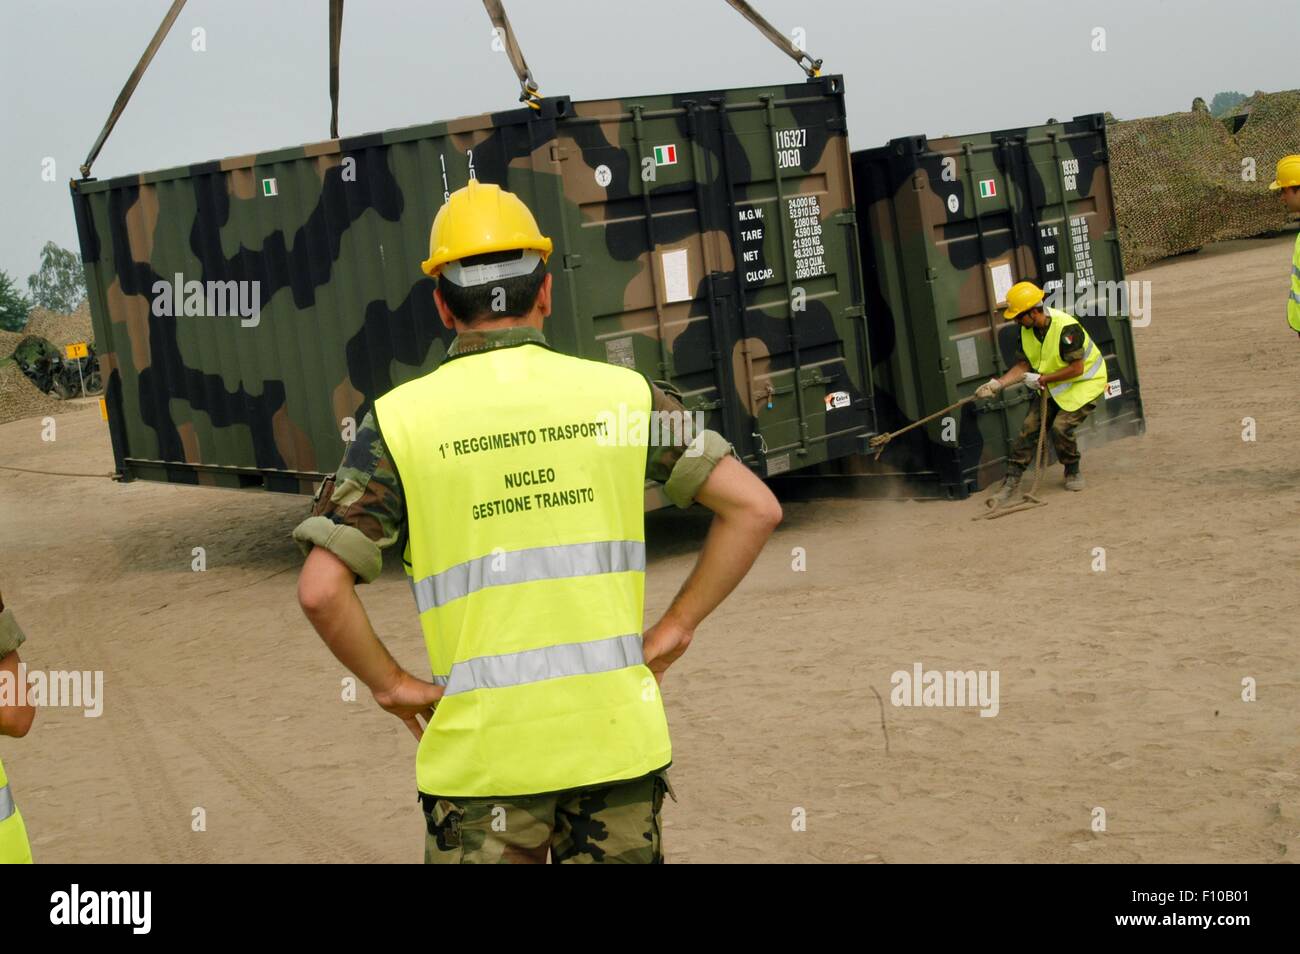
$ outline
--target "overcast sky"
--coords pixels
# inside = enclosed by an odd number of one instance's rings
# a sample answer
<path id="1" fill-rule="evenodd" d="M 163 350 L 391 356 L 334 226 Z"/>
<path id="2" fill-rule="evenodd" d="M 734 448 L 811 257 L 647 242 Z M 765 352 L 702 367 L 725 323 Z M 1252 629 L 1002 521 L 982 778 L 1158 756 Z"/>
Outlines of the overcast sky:
<path id="1" fill-rule="evenodd" d="M 1294 0 L 1091 0 L 1087 3 L 1046 0 L 931 0 L 921 3 L 840 0 L 752 0 L 785 34 L 802 27 L 808 50 L 845 78 L 852 148 L 876 145 L 896 136 L 974 132 L 1108 110 L 1123 119 L 1186 110 L 1196 95 L 1298 87 Z M 189 0 L 93 168 L 102 178 L 328 138 L 327 0 Z M 0 139 L 0 264 L 24 287 L 46 239 L 78 248 L 66 181 L 75 175 L 130 71 L 169 5 L 166 0 L 0 0 L 0 73 L 4 94 Z M 798 81 L 802 72 L 722 0 L 507 0 L 506 7 L 542 93 L 583 99 Z M 341 133 L 349 135 L 517 106 L 517 85 L 507 59 L 490 49 L 490 24 L 479 0 L 347 0 L 342 45 Z M 41 181 L 42 160 L 55 158 L 57 182 Z M 1105 28 L 1106 52 L 1092 52 L 1095 27 Z M 194 29 L 205 30 L 206 52 L 191 49 Z"/>

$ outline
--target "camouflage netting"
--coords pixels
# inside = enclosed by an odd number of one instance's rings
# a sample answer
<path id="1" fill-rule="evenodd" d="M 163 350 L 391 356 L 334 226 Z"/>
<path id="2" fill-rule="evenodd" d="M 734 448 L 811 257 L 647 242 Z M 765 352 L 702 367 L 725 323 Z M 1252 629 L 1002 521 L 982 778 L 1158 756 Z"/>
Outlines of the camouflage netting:
<path id="1" fill-rule="evenodd" d="M 1276 93 L 1257 92 L 1223 120 L 1212 117 L 1202 100 L 1196 99 L 1190 112 L 1112 123 L 1108 128 L 1112 182 L 1118 213 L 1120 237 L 1126 271 L 1132 271 L 1169 256 L 1197 249 L 1211 242 L 1265 235 L 1286 229 L 1290 218 L 1276 195 L 1268 190 L 1278 158 L 1300 150 L 1300 89 Z M 1248 159 L 1254 159 L 1254 181 L 1243 181 Z"/>
<path id="2" fill-rule="evenodd" d="M 0 424 L 19 419 L 42 416 L 68 410 L 70 406 L 52 395 L 42 393 L 11 359 L 20 344 L 26 342 L 29 350 L 34 340 L 43 340 L 60 351 L 65 344 L 92 340 L 91 320 L 88 303 L 84 303 L 72 314 L 60 314 L 41 308 L 31 309 L 27 323 L 21 332 L 0 331 Z M 30 359 L 31 354 L 23 354 Z"/>
<path id="3" fill-rule="evenodd" d="M 37 417 L 69 410 L 69 405 L 38 390 L 19 369 L 14 362 L 0 358 L 0 424 L 19 419 Z"/>
<path id="4" fill-rule="evenodd" d="M 23 339 L 31 335 L 46 339 L 53 345 L 60 348 L 70 343 L 83 342 L 93 343 L 92 324 L 88 302 L 83 302 L 77 310 L 69 314 L 56 313 L 43 308 L 34 308 L 29 312 L 27 324 L 18 332 L 0 331 L 0 359 L 8 358 Z"/>

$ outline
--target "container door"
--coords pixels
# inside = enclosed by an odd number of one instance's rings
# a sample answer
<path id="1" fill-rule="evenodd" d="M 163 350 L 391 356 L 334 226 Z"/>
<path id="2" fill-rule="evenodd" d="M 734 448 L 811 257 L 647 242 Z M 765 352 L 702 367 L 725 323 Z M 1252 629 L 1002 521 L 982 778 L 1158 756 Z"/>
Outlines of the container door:
<path id="1" fill-rule="evenodd" d="M 746 426 L 736 446 L 766 477 L 864 451 L 873 420 L 855 214 L 842 98 L 834 76 L 826 84 L 811 83 L 759 96 L 756 102 L 714 96 L 700 113 L 700 126 L 719 164 L 709 186 L 731 239 L 732 270 L 716 278 L 726 298 L 723 312 L 731 377 Z"/>
<path id="2" fill-rule="evenodd" d="M 705 412 L 704 425 L 724 433 L 745 461 L 765 476 L 812 465 L 862 449 L 870 420 L 859 268 L 839 77 L 818 83 L 577 103 L 559 126 L 556 150 L 572 219 L 564 224 L 564 272 L 556 280 L 572 283 L 578 322 L 591 326 L 589 356 L 640 370 L 653 380 L 668 381 L 682 392 L 687 408 Z"/>

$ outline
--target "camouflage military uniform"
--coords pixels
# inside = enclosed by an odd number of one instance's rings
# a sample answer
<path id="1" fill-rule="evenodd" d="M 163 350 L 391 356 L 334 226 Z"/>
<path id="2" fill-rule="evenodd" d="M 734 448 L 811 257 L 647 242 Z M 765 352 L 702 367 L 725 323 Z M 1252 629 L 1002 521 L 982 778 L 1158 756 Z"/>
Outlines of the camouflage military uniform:
<path id="1" fill-rule="evenodd" d="M 1048 436 L 1060 462 L 1068 468 L 1077 466 L 1081 458 L 1076 439 L 1077 428 L 1097 407 L 1096 401 L 1090 402 L 1073 411 L 1064 411 L 1049 394 L 1047 405 Z M 1029 410 L 1008 456 L 1008 475 L 1022 474 L 1035 459 L 1040 428 L 1042 399 L 1040 394 L 1035 393 Z M 1060 341 L 1060 356 L 1063 361 L 1070 363 L 1084 358 L 1083 333 L 1079 325 L 1062 330 Z M 1046 337 L 1046 329 L 1033 331 L 1041 342 Z M 1017 361 L 1029 362 L 1023 351 L 1017 354 Z"/>
<path id="2" fill-rule="evenodd" d="M 425 862 L 433 864 L 489 863 L 545 863 L 549 852 L 552 863 L 663 863 L 660 815 L 665 791 L 672 795 L 666 769 L 630 781 L 545 795 L 500 799 L 448 799 L 422 795 L 427 828 Z"/>
<path id="3" fill-rule="evenodd" d="M 657 862 L 662 860 L 659 817 L 664 791 L 670 791 L 665 768 L 633 780 L 563 792 L 503 799 L 445 798 L 422 792 L 427 825 L 426 860 L 431 863 L 516 862 L 545 861 L 548 851 L 555 862 Z M 382 551 L 399 543 L 405 533 L 406 517 L 402 486 L 372 414 L 366 415 L 335 476 L 324 481 L 311 515 L 292 534 L 306 554 L 314 545 L 328 548 L 364 582 L 371 582 L 381 573 Z M 646 465 L 646 478 L 664 483 L 665 494 L 678 507 L 688 507 L 719 460 L 733 452 L 730 444 L 715 431 L 703 430 L 688 452 L 689 432 L 659 433 L 652 427 Z M 448 350 L 448 360 L 473 351 L 528 343 L 547 344 L 544 335 L 535 328 L 517 327 L 460 333 Z M 652 383 L 653 411 L 687 413 L 680 400 Z"/>

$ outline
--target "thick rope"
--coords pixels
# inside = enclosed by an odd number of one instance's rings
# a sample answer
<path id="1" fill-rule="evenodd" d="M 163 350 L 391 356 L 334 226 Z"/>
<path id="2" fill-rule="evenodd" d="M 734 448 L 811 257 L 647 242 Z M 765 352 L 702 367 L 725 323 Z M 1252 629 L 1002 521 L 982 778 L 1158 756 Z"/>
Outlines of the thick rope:
<path id="1" fill-rule="evenodd" d="M 0 470 L 47 476 L 78 477 L 97 478 L 113 478 L 115 475 L 111 473 L 83 473 L 61 472 L 22 468 L 5 465 L 0 465 Z"/>
<path id="2" fill-rule="evenodd" d="M 872 437 L 869 442 L 869 446 L 876 449 L 875 460 L 879 460 L 887 444 L 896 437 L 915 428 L 923 425 L 960 407 L 976 399 L 973 394 L 928 416 L 918 420 L 896 431 Z"/>
<path id="3" fill-rule="evenodd" d="M 1040 423 L 1038 440 L 1035 458 L 1035 474 L 1033 483 L 1029 492 L 1023 495 L 1021 501 L 1007 506 L 994 508 L 973 518 L 979 520 L 995 518 L 1045 505 L 1047 501 L 1040 500 L 1036 495 L 1046 464 L 1046 443 L 1047 417 L 1049 390 L 1043 386 L 1040 408 Z"/>

